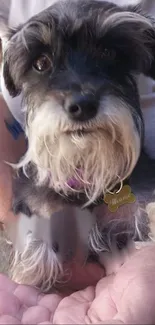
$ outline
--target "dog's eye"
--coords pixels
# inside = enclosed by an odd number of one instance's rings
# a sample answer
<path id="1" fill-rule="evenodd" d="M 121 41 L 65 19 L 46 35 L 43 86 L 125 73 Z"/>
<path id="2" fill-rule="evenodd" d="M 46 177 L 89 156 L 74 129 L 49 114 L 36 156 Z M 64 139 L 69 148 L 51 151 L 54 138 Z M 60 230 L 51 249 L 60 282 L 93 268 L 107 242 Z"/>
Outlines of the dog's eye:
<path id="1" fill-rule="evenodd" d="M 52 64 L 51 59 L 46 55 L 42 55 L 33 62 L 33 68 L 39 72 L 42 73 L 40 72 L 45 72 L 49 70 L 50 68 L 51 70 Z"/>
<path id="2" fill-rule="evenodd" d="M 105 48 L 102 53 L 102 57 L 105 58 L 114 59 L 116 56 L 116 51 L 112 49 Z"/>

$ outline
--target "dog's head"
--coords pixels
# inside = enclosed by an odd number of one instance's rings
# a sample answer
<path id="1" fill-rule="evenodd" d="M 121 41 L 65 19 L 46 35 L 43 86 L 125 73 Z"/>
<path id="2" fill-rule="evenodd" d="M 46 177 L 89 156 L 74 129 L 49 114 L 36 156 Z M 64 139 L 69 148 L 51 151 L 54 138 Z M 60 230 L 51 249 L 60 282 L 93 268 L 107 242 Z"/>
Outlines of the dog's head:
<path id="1" fill-rule="evenodd" d="M 143 135 L 143 121 L 141 113 L 136 82 L 137 75 L 142 73 L 155 78 L 155 31 L 152 21 L 132 8 L 121 8 L 113 4 L 105 2 L 80 0 L 76 1 L 67 0 L 56 4 L 31 19 L 25 24 L 16 30 L 10 31 L 4 50 L 3 71 L 6 85 L 11 95 L 16 96 L 22 93 L 23 98 L 26 109 L 26 128 L 29 144 L 28 151 L 20 164 L 26 168 L 32 162 L 37 168 L 37 182 L 41 184 L 46 181 L 58 192 L 66 194 L 85 192 L 89 203 L 116 185 L 119 179 L 124 180 L 130 175 L 136 164 L 140 153 Z"/>

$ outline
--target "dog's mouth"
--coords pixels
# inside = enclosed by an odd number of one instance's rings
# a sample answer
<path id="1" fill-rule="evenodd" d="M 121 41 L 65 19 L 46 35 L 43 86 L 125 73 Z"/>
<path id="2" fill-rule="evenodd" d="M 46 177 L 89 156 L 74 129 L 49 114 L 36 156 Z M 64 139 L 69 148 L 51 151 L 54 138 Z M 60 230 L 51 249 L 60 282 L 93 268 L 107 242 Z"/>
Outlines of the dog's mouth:
<path id="1" fill-rule="evenodd" d="M 71 135 L 76 135 L 80 137 L 87 135 L 93 132 L 94 131 L 90 128 L 89 130 L 88 128 L 86 129 L 87 128 L 83 128 L 81 129 L 71 130 L 67 130 L 65 133 L 70 136 Z"/>
<path id="2" fill-rule="evenodd" d="M 68 178 L 67 184 L 68 188 L 69 186 L 70 188 L 75 190 L 79 192 L 83 192 L 84 186 L 83 182 L 81 182 L 83 181 L 79 179 L 79 180 L 73 177 L 69 179 Z"/>
<path id="3" fill-rule="evenodd" d="M 95 132 L 99 130 L 105 129 L 105 123 L 102 121 L 101 120 L 99 121 L 96 119 L 86 122 L 76 123 L 72 122 L 70 123 L 66 123 L 66 124 L 61 131 L 62 133 L 70 135 L 75 134 L 81 136 L 89 134 L 93 132 Z"/>

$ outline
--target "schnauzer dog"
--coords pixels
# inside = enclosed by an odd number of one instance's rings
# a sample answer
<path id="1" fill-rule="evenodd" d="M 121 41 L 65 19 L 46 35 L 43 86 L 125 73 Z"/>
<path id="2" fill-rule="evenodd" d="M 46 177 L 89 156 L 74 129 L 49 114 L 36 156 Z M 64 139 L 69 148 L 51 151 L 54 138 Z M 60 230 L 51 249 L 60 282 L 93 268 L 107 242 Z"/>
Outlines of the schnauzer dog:
<path id="1" fill-rule="evenodd" d="M 3 45 L 3 74 L 6 86 L 12 97 L 21 95 L 25 117 L 25 130 L 28 146 L 26 153 L 17 166 L 18 174 L 14 181 L 13 211 L 27 222 L 39 223 L 40 230 L 27 234 L 25 225 L 25 235 L 21 225 L 14 229 L 16 237 L 28 237 L 14 264 L 13 278 L 19 282 L 36 285 L 45 292 L 62 280 L 64 271 L 63 264 L 74 256 L 83 241 L 81 249 L 85 251 L 83 259 L 93 256 L 103 260 L 101 256 L 105 251 L 112 249 L 114 242 L 120 249 L 130 240 L 141 240 L 148 239 L 149 226 L 145 212 L 146 203 L 152 201 L 153 189 L 155 182 L 155 162 L 150 160 L 143 151 L 144 123 L 139 98 L 137 83 L 138 75 L 143 74 L 155 79 L 155 22 L 143 13 L 139 7 L 122 7 L 105 1 L 67 0 L 58 2 L 15 29 L 9 30 L 6 36 L 7 40 Z M 124 187 L 129 188 L 129 183 L 136 198 L 130 192 L 126 198 L 115 198 L 116 209 L 110 209 L 106 196 L 121 193 Z M 64 235 L 70 241 L 67 247 L 61 240 Z M 46 236 L 41 237 L 46 227 Z M 47 237 L 51 238 L 48 244 Z"/>

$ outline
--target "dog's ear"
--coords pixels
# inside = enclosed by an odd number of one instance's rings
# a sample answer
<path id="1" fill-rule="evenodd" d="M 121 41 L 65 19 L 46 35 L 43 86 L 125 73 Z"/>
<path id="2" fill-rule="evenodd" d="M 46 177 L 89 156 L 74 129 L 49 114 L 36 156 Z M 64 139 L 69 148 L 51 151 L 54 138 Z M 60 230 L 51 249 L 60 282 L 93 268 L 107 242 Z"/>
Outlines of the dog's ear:
<path id="1" fill-rule="evenodd" d="M 138 74 L 142 73 L 146 75 L 155 79 L 155 21 L 144 14 L 143 13 L 141 8 L 137 6 L 135 7 L 131 6 L 129 7 L 122 7 L 120 11 L 117 11 L 108 16 L 104 21 L 103 26 L 108 38 L 110 37 L 111 42 L 116 48 L 120 54 L 122 66 L 128 67 L 132 72 Z"/>
<path id="2" fill-rule="evenodd" d="M 139 47 L 139 52 L 137 58 L 137 64 L 139 67 L 139 72 L 153 79 L 155 79 L 155 19 L 150 17 L 150 16 L 145 13 L 143 13 L 143 9 L 141 5 L 136 5 L 138 6 L 130 6 L 126 9 L 133 15 L 133 21 L 135 17 L 135 27 L 136 27 L 137 24 L 137 29 L 135 28 L 135 33 L 133 36 L 135 39 L 137 43 L 137 50 Z M 134 51 L 136 49 L 133 49 L 133 53 Z"/>
<path id="3" fill-rule="evenodd" d="M 6 59 L 3 64 L 3 74 L 5 85 L 8 91 L 11 96 L 11 97 L 15 97 L 19 95 L 21 91 L 21 89 L 15 85 L 14 80 L 13 82 L 13 78 L 10 71 L 9 62 L 8 63 Z"/>
<path id="4" fill-rule="evenodd" d="M 16 73 L 18 76 L 18 72 L 17 67 L 15 61 L 15 49 L 13 45 L 12 38 L 16 33 L 16 30 L 9 29 L 5 26 L 4 28 L 4 25 L 2 30 L 1 28 L 0 39 L 1 37 L 2 53 L 2 72 L 5 84 L 6 87 L 9 93 L 12 97 L 15 97 L 19 95 L 21 91 L 21 87 L 17 81 Z"/>

